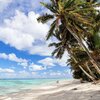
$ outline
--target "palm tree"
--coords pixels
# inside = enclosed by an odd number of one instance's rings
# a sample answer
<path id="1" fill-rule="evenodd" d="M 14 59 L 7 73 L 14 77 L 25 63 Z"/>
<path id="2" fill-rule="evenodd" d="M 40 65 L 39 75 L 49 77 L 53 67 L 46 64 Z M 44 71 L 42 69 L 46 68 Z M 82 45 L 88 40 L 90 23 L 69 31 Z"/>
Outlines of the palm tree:
<path id="1" fill-rule="evenodd" d="M 91 53 L 90 52 L 89 48 L 88 48 L 84 45 L 83 41 L 93 34 L 94 30 L 94 26 L 95 22 L 93 14 L 94 15 L 96 15 L 97 12 L 96 11 L 94 8 L 96 6 L 94 2 L 90 2 L 79 0 L 51 0 L 51 2 L 50 4 L 40 3 L 44 6 L 49 9 L 52 13 L 52 15 L 50 14 L 46 14 L 42 16 L 40 16 L 37 20 L 40 22 L 45 23 L 51 19 L 54 19 L 53 23 L 52 23 L 49 31 L 47 35 L 47 41 L 50 37 L 54 36 L 60 39 L 62 39 L 60 44 L 62 44 L 59 48 L 57 46 L 57 48 L 54 52 L 55 55 L 55 52 L 58 52 L 57 57 L 61 58 L 63 53 L 64 53 L 66 46 L 64 44 L 65 44 L 67 39 L 65 38 L 72 38 L 84 49 L 88 56 L 90 61 L 93 65 L 93 66 L 97 71 L 100 75 L 100 70 L 98 64 L 95 60 Z M 61 24 L 62 26 L 62 30 L 64 31 L 59 31 Z"/>
<path id="2" fill-rule="evenodd" d="M 88 67 L 86 64 L 84 68 L 83 64 L 84 63 L 82 63 L 76 59 L 75 55 L 76 56 L 77 55 L 73 52 L 76 52 L 77 50 L 75 51 L 76 46 L 78 48 L 78 52 L 79 54 L 79 50 L 78 46 L 79 48 L 79 46 L 77 42 L 71 34 L 70 35 L 66 29 L 66 35 L 65 33 L 63 37 L 63 33 L 62 36 L 62 38 L 60 37 L 58 33 L 60 32 L 62 33 L 63 31 L 64 28 L 63 25 L 61 25 L 59 26 L 59 30 L 57 33 L 57 30 L 55 35 L 54 35 L 59 41 L 60 42 L 56 43 L 55 42 L 50 44 L 49 46 L 55 46 L 56 49 L 53 51 L 52 55 L 55 55 L 56 58 L 62 58 L 63 55 L 65 50 L 67 49 L 68 52 L 73 60 L 74 60 L 74 64 L 73 66 L 71 62 L 70 65 L 73 67 L 76 67 L 74 65 L 76 65 L 77 66 L 76 69 L 77 67 L 79 71 L 77 72 L 81 73 L 79 69 L 81 69 L 84 74 L 85 72 L 85 76 L 81 77 L 83 76 L 80 77 L 83 78 L 86 76 L 89 77 L 84 79 L 88 79 L 92 79 L 90 80 L 95 81 L 95 77 L 96 78 L 93 74 L 89 67 Z M 90 74 L 86 71 L 85 70 L 87 67 L 88 69 L 90 73 Z M 85 56 L 85 60 L 87 61 L 86 57 L 88 56 L 86 54 Z M 78 59 L 83 57 L 84 56 L 80 57 L 77 57 Z M 76 71 L 75 68 L 74 69 L 74 73 Z M 84 61 L 83 59 L 82 62 Z"/>
<path id="3" fill-rule="evenodd" d="M 83 56 L 81 57 L 76 57 L 77 54 L 73 52 L 76 52 L 75 50 L 73 51 L 73 49 L 76 49 L 72 47 L 75 46 L 76 43 L 75 42 L 74 40 L 75 45 L 74 43 L 73 45 L 73 41 L 70 46 L 70 43 L 69 45 L 70 39 L 69 37 L 69 39 L 65 41 L 68 41 L 64 44 L 63 45 L 63 41 L 60 40 L 60 42 L 56 43 L 55 42 L 50 44 L 49 46 L 55 46 L 55 48 L 56 48 L 52 54 L 55 55 L 56 53 L 56 58 L 61 58 L 64 53 L 65 49 L 67 49 L 67 50 L 70 55 L 70 57 L 71 63 L 69 63 L 72 67 L 73 69 L 74 67 L 74 71 L 79 70 L 78 72 L 80 72 L 80 68 L 82 71 L 85 75 L 85 76 L 89 77 L 86 79 L 89 79 L 95 82 L 95 78 L 96 78 L 93 74 L 89 67 L 87 65 L 85 65 L 83 61 L 85 61 L 86 62 L 87 61 L 86 57 L 88 56 L 85 55 L 85 60 L 82 59 L 82 57 L 84 58 Z M 87 66 L 89 70 L 89 72 L 91 72 L 89 75 L 88 71 L 84 70 L 87 69 Z M 81 78 L 84 78 L 84 76 L 82 77 L 81 75 Z M 81 59 L 83 60 L 81 61 L 79 61 Z M 72 46 L 71 47 L 71 48 L 68 47 Z M 66 36 L 65 38 L 67 39 Z M 79 54 L 79 49 L 78 52 Z M 82 51 L 81 54 L 82 55 Z"/>

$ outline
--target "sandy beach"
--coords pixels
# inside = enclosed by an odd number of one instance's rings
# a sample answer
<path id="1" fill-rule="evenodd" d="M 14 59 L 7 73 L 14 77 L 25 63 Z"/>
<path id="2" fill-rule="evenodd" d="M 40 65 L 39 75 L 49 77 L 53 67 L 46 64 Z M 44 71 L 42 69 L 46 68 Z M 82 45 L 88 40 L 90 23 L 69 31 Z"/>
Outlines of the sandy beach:
<path id="1" fill-rule="evenodd" d="M 95 85 L 91 83 L 80 83 L 79 80 L 69 80 L 63 81 L 63 80 L 58 83 L 55 83 L 57 82 L 50 84 L 52 85 L 47 85 L 36 87 L 35 87 L 32 89 L 26 90 L 14 93 L 8 94 L 3 96 L 3 95 L 0 96 L 0 100 L 100 100 L 100 84 Z"/>

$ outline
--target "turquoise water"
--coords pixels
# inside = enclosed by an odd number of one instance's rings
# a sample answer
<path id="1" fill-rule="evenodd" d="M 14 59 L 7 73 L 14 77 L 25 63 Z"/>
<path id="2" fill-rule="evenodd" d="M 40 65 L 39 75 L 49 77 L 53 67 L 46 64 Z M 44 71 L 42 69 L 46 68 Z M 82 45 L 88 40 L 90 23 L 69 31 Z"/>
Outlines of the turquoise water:
<path id="1" fill-rule="evenodd" d="M 58 80 L 62 80 L 60 79 L 6 79 L 4 80 L 0 80 L 0 95 L 5 95 L 11 93 L 18 92 L 22 90 L 29 89 L 30 89 L 35 86 L 38 86 L 52 83 L 57 81 Z"/>

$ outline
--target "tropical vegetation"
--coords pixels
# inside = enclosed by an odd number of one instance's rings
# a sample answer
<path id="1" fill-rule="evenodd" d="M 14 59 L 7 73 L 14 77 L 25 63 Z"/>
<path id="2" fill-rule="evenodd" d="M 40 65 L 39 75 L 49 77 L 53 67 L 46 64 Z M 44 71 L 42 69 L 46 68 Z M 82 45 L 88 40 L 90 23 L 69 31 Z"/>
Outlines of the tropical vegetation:
<path id="1" fill-rule="evenodd" d="M 65 52 L 67 51 L 69 53 L 70 59 L 68 59 L 67 64 L 71 65 L 70 69 L 71 68 L 73 75 L 74 78 L 83 80 L 87 81 L 91 81 L 95 82 L 95 81 L 100 79 L 100 11 L 95 8 L 100 7 L 100 4 L 95 0 L 50 0 L 50 3 L 45 3 L 41 2 L 42 5 L 51 11 L 51 12 L 49 15 L 48 13 L 44 14 L 37 18 L 38 22 L 46 23 L 51 20 L 52 21 L 53 21 L 50 26 L 50 30 L 48 32 L 47 37 L 46 35 L 47 40 L 51 38 L 52 37 L 56 38 L 59 41 L 51 43 L 49 46 L 54 46 L 55 48 L 55 50 L 51 54 L 57 58 L 61 59 L 64 53 Z"/>

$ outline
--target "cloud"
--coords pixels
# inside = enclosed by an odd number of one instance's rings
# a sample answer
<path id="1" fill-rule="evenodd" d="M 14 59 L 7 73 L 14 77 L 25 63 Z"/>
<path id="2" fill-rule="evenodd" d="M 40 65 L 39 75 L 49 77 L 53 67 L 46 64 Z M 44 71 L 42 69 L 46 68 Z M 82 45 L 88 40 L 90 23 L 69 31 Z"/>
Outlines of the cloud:
<path id="1" fill-rule="evenodd" d="M 67 60 L 69 59 L 69 55 L 66 51 L 61 59 L 55 59 L 55 63 L 63 67 L 66 67 L 67 65 Z"/>
<path id="2" fill-rule="evenodd" d="M 67 71 L 68 70 L 62 71 L 58 70 L 54 71 L 52 70 L 50 70 L 46 72 L 43 72 L 41 76 L 44 78 L 49 78 L 47 77 L 52 78 L 71 78 L 72 76 L 71 71 L 69 74 L 69 70 Z"/>
<path id="3" fill-rule="evenodd" d="M 0 27 L 0 41 L 5 42 L 3 43 L 8 44 L 12 47 L 14 47 L 18 50 L 22 50 L 27 51 L 31 54 L 43 55 L 47 56 L 52 54 L 51 53 L 53 49 L 48 47 L 48 42 L 45 42 L 45 37 L 48 31 L 49 27 L 47 24 L 38 23 L 37 20 L 37 19 L 39 15 L 40 14 L 37 14 L 32 11 L 27 14 L 29 15 L 26 15 L 22 12 L 17 10 L 15 16 L 10 18 L 11 19 L 5 19 L 4 21 L 4 25 Z"/>
<path id="4" fill-rule="evenodd" d="M 16 72 L 12 69 L 4 68 L 6 69 L 0 68 L 0 72 L 3 73 L 13 73 Z"/>
<path id="5" fill-rule="evenodd" d="M 0 0 L 0 12 L 2 12 L 5 8 L 6 10 L 6 7 L 13 1 L 11 0 Z"/>
<path id="6" fill-rule="evenodd" d="M 52 40 L 46 41 L 45 42 L 45 37 L 49 29 L 49 24 L 42 24 L 37 22 L 37 20 L 36 20 L 39 15 L 45 12 L 51 13 L 50 12 L 50 11 L 46 9 L 42 6 L 40 6 L 40 1 L 47 2 L 50 0 L 0 0 L 0 11 L 1 15 L 0 20 L 0 41 L 1 41 L 6 44 L 7 44 L 11 47 L 13 47 L 17 49 L 17 50 L 26 51 L 31 54 L 34 55 L 50 56 L 52 51 L 53 51 L 53 48 L 49 48 L 48 45 L 48 44 L 52 42 Z M 62 73 L 58 71 L 47 71 L 50 70 L 48 69 L 57 65 L 66 66 L 66 64 L 67 56 L 61 60 L 57 60 L 53 58 L 49 57 L 46 58 L 36 62 L 33 62 L 29 60 L 19 57 L 15 54 L 14 53 L 8 54 L 4 53 L 0 53 L 0 58 L 11 61 L 15 62 L 19 65 L 20 65 L 27 69 L 23 69 L 23 70 L 17 72 L 17 70 L 20 70 L 19 67 L 14 66 L 14 68 L 10 67 L 13 69 L 5 68 L 6 69 L 0 68 L 0 71 L 4 72 L 3 73 L 3 75 L 1 72 L 0 76 L 4 77 L 13 78 L 19 78 L 24 77 L 22 78 L 31 77 L 37 78 L 46 77 L 54 77 L 63 76 L 64 73 Z M 16 72 L 14 71 L 15 69 L 16 71 Z"/>
<path id="7" fill-rule="evenodd" d="M 20 65 L 24 67 L 25 70 L 28 65 L 28 62 L 21 62 L 17 64 Z"/>
<path id="8" fill-rule="evenodd" d="M 44 70 L 45 68 L 40 65 L 37 65 L 33 63 L 32 62 L 29 66 L 29 70 L 31 71 L 35 71 Z"/>
<path id="9" fill-rule="evenodd" d="M 0 74 L 1 72 L 0 77 L 1 78 L 37 78 L 41 76 L 35 72 L 29 72 L 25 70 L 17 71 L 19 72 L 15 71 L 17 72 L 9 71 L 4 71 L 4 69 L 1 70 L 3 70 L 2 73 L 0 68 Z M 6 70 L 8 70 L 7 68 Z M 12 70 L 12 69 L 11 68 L 11 70 Z"/>
<path id="10" fill-rule="evenodd" d="M 20 65 L 25 67 L 28 66 L 28 60 L 20 58 L 17 57 L 14 53 L 8 54 L 4 53 L 0 53 L 0 58 L 7 60 L 13 61 L 16 62 Z"/>
<path id="11" fill-rule="evenodd" d="M 63 74 L 59 71 L 55 72 L 50 73 L 50 76 L 61 76 Z"/>
<path id="12" fill-rule="evenodd" d="M 24 78 L 30 76 L 30 73 L 24 70 L 18 72 L 19 75 L 18 76 L 22 78 Z"/>
<path id="13" fill-rule="evenodd" d="M 30 48 L 29 53 L 33 55 L 34 54 L 44 56 L 51 56 L 51 54 L 53 50 L 53 48 L 49 48 L 47 44 L 45 43 L 46 44 L 41 44 L 42 42 L 41 40 L 41 43 L 33 46 L 34 47 Z"/>
<path id="14" fill-rule="evenodd" d="M 40 3 L 40 2 L 45 1 L 43 0 L 34 0 L 31 4 L 35 11 L 36 10 L 40 8 L 41 10 L 43 8 Z M 46 1 L 48 0 L 45 0 Z"/>
<path id="15" fill-rule="evenodd" d="M 67 63 L 66 63 L 69 58 L 68 53 L 66 51 L 65 53 L 62 58 L 63 59 L 57 59 L 49 57 L 43 59 L 37 62 L 43 65 L 44 66 L 48 67 L 52 67 L 58 65 L 64 67 L 68 66 L 67 65 Z"/>
<path id="16" fill-rule="evenodd" d="M 4 53 L 0 53 L 0 58 L 3 59 L 15 62 L 19 65 L 23 66 L 25 70 L 27 67 L 30 71 L 34 71 L 45 70 L 46 68 L 46 66 L 44 66 L 44 67 L 38 64 L 36 64 L 32 62 L 29 60 L 22 58 L 18 57 L 13 53 L 8 54 Z M 47 61 L 46 64 L 49 63 L 50 66 L 53 66 L 51 62 L 51 64 L 48 62 Z M 48 60 L 49 60 L 49 59 L 48 58 Z M 51 58 L 51 60 L 52 60 L 52 59 Z M 41 61 L 41 63 L 42 63 L 42 62 Z M 44 64 L 45 64 L 45 63 L 44 63 Z"/>
<path id="17" fill-rule="evenodd" d="M 32 72 L 32 75 L 36 75 L 37 73 L 36 72 Z"/>
<path id="18" fill-rule="evenodd" d="M 53 59 L 49 57 L 46 58 L 39 61 L 37 62 L 39 63 L 43 65 L 43 66 L 50 67 L 55 66 L 55 64 L 53 63 L 55 63 Z"/>

